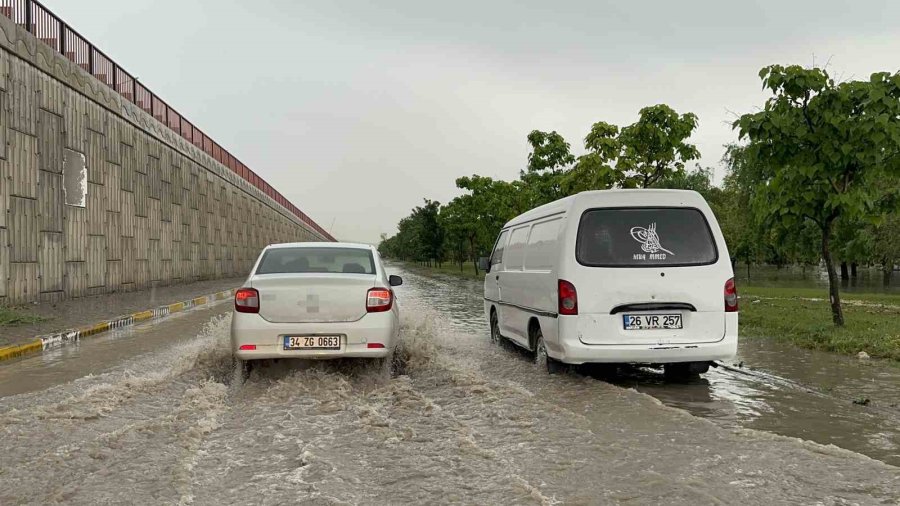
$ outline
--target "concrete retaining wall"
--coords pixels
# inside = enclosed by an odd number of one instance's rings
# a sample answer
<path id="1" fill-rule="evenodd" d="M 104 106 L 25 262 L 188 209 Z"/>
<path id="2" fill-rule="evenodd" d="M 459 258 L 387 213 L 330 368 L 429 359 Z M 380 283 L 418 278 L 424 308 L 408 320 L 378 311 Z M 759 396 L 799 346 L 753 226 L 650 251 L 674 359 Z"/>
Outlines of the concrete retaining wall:
<path id="1" fill-rule="evenodd" d="M 323 238 L 278 203 L 50 48 L 5 17 L 0 15 L 0 305 L 143 288 L 152 285 L 240 275 L 248 271 L 262 246 L 273 242 L 319 240 Z M 85 207 L 66 205 L 65 190 L 71 191 L 71 168 L 83 164 L 87 170 Z"/>

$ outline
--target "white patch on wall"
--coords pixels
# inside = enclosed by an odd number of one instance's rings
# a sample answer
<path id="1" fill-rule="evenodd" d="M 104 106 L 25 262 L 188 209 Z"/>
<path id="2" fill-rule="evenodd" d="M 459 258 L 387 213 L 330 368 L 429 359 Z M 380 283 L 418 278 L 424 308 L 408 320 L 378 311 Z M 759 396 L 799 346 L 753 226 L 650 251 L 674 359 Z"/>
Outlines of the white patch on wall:
<path id="1" fill-rule="evenodd" d="M 64 149 L 63 172 L 63 190 L 66 205 L 81 207 L 85 207 L 86 205 L 88 186 L 88 176 L 85 155 L 82 153 L 68 149 Z"/>

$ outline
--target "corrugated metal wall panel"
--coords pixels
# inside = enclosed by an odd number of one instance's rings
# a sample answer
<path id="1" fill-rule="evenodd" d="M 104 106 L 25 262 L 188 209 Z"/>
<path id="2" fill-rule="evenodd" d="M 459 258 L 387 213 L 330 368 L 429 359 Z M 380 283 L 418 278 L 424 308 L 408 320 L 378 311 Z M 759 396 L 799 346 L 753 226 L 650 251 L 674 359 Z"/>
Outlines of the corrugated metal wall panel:
<path id="1" fill-rule="evenodd" d="M 62 128 L 63 122 L 63 118 L 47 111 L 40 111 L 40 126 L 38 130 L 39 168 L 41 170 L 59 174 L 62 173 L 63 164 L 64 137 Z"/>
<path id="2" fill-rule="evenodd" d="M 9 288 L 7 296 L 8 300 L 13 303 L 22 303 L 39 298 L 40 290 L 38 280 L 38 266 L 37 262 L 22 263 L 16 263 L 10 262 L 10 273 Z"/>
<path id="3" fill-rule="evenodd" d="M 134 245 L 135 239 L 132 237 L 124 237 L 121 239 L 122 247 L 122 284 L 129 284 L 134 282 L 135 278 L 136 263 L 134 251 Z"/>
<path id="4" fill-rule="evenodd" d="M 10 128 L 32 136 L 36 135 L 36 131 L 38 108 L 38 100 L 35 92 L 37 88 L 36 81 L 36 71 L 32 66 L 14 57 L 10 62 L 9 86 L 10 110 Z"/>
<path id="5" fill-rule="evenodd" d="M 39 88 L 39 94 L 40 100 L 39 107 L 58 115 L 62 115 L 65 107 L 64 103 L 66 94 L 64 86 L 56 80 L 38 71 L 36 75 Z"/>
<path id="6" fill-rule="evenodd" d="M 78 261 L 85 261 L 88 244 L 87 239 L 87 211 L 83 208 L 68 206 L 64 206 L 64 214 L 65 236 L 64 240 L 65 258 L 67 262 Z"/>
<path id="7" fill-rule="evenodd" d="M 41 238 L 41 244 L 38 265 L 39 269 L 40 289 L 41 292 L 51 292 L 64 290 L 64 279 L 65 263 L 63 247 L 64 238 L 62 233 L 58 232 L 45 232 L 40 232 Z"/>
<path id="8" fill-rule="evenodd" d="M 148 259 L 149 238 L 149 225 L 146 217 L 140 217 L 136 216 L 134 229 L 135 233 L 134 252 L 136 260 L 144 260 Z"/>
<path id="9" fill-rule="evenodd" d="M 121 189 L 128 192 L 134 192 L 134 176 L 136 171 L 135 168 L 137 163 L 133 147 L 122 142 L 121 149 L 121 159 L 122 163 L 121 178 Z"/>
<path id="10" fill-rule="evenodd" d="M 65 131 L 66 147 L 76 151 L 84 153 L 86 144 L 87 133 L 86 122 L 86 107 L 87 99 L 83 95 L 76 93 L 70 93 L 67 98 L 67 107 L 64 115 L 66 127 Z"/>
<path id="11" fill-rule="evenodd" d="M 72 262 L 66 262 L 65 266 L 66 270 L 65 279 L 65 289 L 67 296 L 74 297 L 84 296 L 87 292 L 88 281 L 87 276 L 87 269 L 84 261 L 74 261 Z"/>
<path id="12" fill-rule="evenodd" d="M 121 219 L 118 213 L 111 211 L 107 211 L 106 226 L 104 234 L 106 240 L 107 250 L 107 260 L 122 260 L 122 246 Z"/>
<path id="13" fill-rule="evenodd" d="M 134 194 L 129 192 L 124 192 L 120 195 L 122 200 L 120 217 L 121 221 L 121 233 L 123 237 L 134 237 L 135 222 L 134 199 Z"/>
<path id="14" fill-rule="evenodd" d="M 40 230 L 44 231 L 63 232 L 64 228 L 64 196 L 62 186 L 62 175 L 44 171 L 40 171 L 39 178 L 39 192 L 38 199 Z"/>
<path id="15" fill-rule="evenodd" d="M 8 282 L 8 278 L 10 278 L 8 229 L 4 228 L 0 228 L 0 298 L 4 298 L 7 297 L 8 291 L 7 286 Z"/>
<path id="16" fill-rule="evenodd" d="M 105 190 L 104 185 L 89 183 L 86 209 L 87 213 L 88 235 L 104 235 L 106 227 L 106 205 L 104 200 Z"/>
<path id="17" fill-rule="evenodd" d="M 120 260 L 108 260 L 106 268 L 106 287 L 112 290 L 120 290 L 122 286 L 122 282 L 123 262 Z"/>
<path id="18" fill-rule="evenodd" d="M 105 150 L 106 146 L 105 136 L 93 131 L 89 131 L 87 139 L 88 140 L 87 147 L 85 154 L 88 173 L 88 180 L 90 183 L 103 184 L 106 178 L 107 163 Z"/>
<path id="19" fill-rule="evenodd" d="M 107 163 L 106 178 L 104 182 L 104 188 L 105 194 L 104 198 L 107 211 L 113 211 L 117 212 L 121 211 L 121 197 L 123 193 L 121 189 L 121 178 L 122 170 L 121 166 L 111 163 Z"/>
<path id="20" fill-rule="evenodd" d="M 107 261 L 105 252 L 106 246 L 105 238 L 101 236 L 90 236 L 88 249 L 87 260 L 88 288 L 101 287 L 105 286 L 106 268 Z"/>
<path id="21" fill-rule="evenodd" d="M 39 240 L 39 232 L 40 228 L 37 213 L 37 200 L 11 196 L 9 218 L 10 262 L 37 262 L 37 256 Z"/>
<path id="22" fill-rule="evenodd" d="M 10 195 L 24 197 L 33 199 L 37 198 L 38 163 L 37 146 L 37 138 L 17 131 L 10 131 L 8 136 L 9 142 L 8 150 L 9 166 L 9 175 L 13 178 L 9 181 Z"/>

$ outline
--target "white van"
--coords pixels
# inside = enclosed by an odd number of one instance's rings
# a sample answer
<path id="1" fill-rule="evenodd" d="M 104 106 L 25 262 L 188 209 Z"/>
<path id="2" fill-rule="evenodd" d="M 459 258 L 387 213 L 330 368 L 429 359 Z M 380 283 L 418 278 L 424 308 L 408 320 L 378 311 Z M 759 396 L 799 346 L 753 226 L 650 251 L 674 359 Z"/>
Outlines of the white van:
<path id="1" fill-rule="evenodd" d="M 553 372 L 563 364 L 606 363 L 631 363 L 663 365 L 667 374 L 690 375 L 706 373 L 711 361 L 734 357 L 737 348 L 738 314 L 737 298 L 729 252 L 714 214 L 702 196 L 695 191 L 639 189 L 584 192 L 538 207 L 509 221 L 500 233 L 490 258 L 481 259 L 485 268 L 484 303 L 493 341 L 505 338 L 535 353 L 536 360 Z"/>

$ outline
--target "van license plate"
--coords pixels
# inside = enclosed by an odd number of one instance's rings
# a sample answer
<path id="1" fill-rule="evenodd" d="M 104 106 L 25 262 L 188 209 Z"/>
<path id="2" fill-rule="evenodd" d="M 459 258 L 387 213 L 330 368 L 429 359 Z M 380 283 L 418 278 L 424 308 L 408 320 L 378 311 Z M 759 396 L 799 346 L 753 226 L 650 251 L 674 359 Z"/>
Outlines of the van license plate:
<path id="1" fill-rule="evenodd" d="M 652 314 L 630 315 L 623 315 L 624 330 L 631 330 L 666 329 L 682 329 L 682 315 L 678 314 Z"/>
<path id="2" fill-rule="evenodd" d="M 284 350 L 341 350 L 341 336 L 284 336 Z"/>

